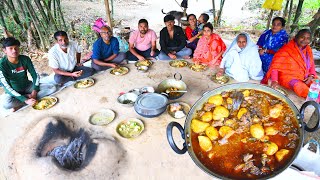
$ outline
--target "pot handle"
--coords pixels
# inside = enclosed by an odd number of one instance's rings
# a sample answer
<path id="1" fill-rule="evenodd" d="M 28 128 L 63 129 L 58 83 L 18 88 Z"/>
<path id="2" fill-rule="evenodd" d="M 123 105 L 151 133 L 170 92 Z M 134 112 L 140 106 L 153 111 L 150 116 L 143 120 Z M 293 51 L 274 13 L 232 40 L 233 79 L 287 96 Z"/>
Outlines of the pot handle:
<path id="1" fill-rule="evenodd" d="M 177 71 L 174 75 L 174 79 L 177 80 L 182 80 L 182 75 L 178 72 Z M 175 76 L 179 75 L 179 78 L 178 78 Z"/>
<path id="2" fill-rule="evenodd" d="M 179 149 L 175 143 L 172 135 L 172 131 L 173 127 L 177 127 L 181 134 L 182 138 L 184 138 L 184 130 L 183 128 L 179 123 L 175 122 L 170 122 L 167 127 L 167 133 L 166 131 L 167 137 L 167 139 L 172 149 L 178 154 L 183 154 L 187 151 L 187 147 L 185 141 L 183 144 L 183 148 L 181 149 Z"/>
<path id="3" fill-rule="evenodd" d="M 313 101 L 309 101 L 305 102 L 301 107 L 300 112 L 300 119 L 303 121 L 304 117 L 304 112 L 306 107 L 310 105 L 314 106 L 315 107 L 315 111 L 317 115 L 317 122 L 315 126 L 311 128 L 307 126 L 307 125 L 304 121 L 303 124 L 303 125 L 306 131 L 309 132 L 313 132 L 319 129 L 320 127 L 320 122 L 319 124 L 320 116 L 320 106 L 317 102 Z"/>

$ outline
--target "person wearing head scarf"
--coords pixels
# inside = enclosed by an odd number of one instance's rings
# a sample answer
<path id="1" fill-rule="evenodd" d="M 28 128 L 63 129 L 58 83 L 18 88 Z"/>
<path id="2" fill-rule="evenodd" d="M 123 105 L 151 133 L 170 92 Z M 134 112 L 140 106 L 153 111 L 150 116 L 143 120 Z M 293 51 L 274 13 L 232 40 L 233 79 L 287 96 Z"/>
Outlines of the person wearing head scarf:
<path id="1" fill-rule="evenodd" d="M 257 45 L 251 41 L 250 36 L 246 33 L 240 33 L 234 40 L 224 54 L 220 66 L 220 68 L 217 74 L 218 77 L 223 75 L 225 72 L 229 76 L 240 82 L 247 82 L 250 78 L 254 80 L 260 80 L 263 78 L 262 65 L 259 55 Z"/>
<path id="2" fill-rule="evenodd" d="M 298 96 L 306 98 L 308 94 L 310 86 L 315 77 L 317 78 L 313 56 L 311 48 L 309 45 L 311 41 L 311 31 L 307 29 L 301 29 L 297 34 L 289 43 L 283 46 L 275 55 L 273 59 L 269 69 L 265 77 L 261 82 L 263 84 L 268 84 L 269 79 L 271 79 L 271 87 L 275 88 L 280 85 L 286 88 L 293 90 Z"/>

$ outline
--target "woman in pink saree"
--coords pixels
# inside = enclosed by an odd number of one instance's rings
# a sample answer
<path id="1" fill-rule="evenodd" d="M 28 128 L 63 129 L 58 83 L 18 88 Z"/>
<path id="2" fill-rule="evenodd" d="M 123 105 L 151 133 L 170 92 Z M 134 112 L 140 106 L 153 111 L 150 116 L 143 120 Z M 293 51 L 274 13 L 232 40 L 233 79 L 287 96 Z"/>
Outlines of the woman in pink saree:
<path id="1" fill-rule="evenodd" d="M 209 65 L 207 66 L 212 67 L 219 66 L 222 59 L 222 55 L 225 51 L 226 50 L 226 46 L 220 36 L 214 33 L 213 32 L 213 27 L 211 23 L 208 23 L 204 25 L 203 31 L 203 35 L 200 39 L 197 45 L 197 47 L 194 53 L 193 60 L 195 63 Z"/>

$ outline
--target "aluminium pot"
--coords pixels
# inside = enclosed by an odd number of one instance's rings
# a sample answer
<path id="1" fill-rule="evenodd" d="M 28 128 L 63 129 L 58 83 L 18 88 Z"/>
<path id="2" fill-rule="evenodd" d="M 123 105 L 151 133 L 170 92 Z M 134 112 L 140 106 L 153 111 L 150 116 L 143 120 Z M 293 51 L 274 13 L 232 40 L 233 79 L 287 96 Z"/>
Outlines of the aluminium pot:
<path id="1" fill-rule="evenodd" d="M 298 131 L 299 140 L 294 154 L 291 159 L 289 159 L 288 163 L 284 165 L 281 169 L 277 170 L 268 175 L 263 177 L 262 179 L 271 178 L 279 174 L 289 167 L 297 156 L 301 149 L 303 144 L 304 136 L 304 131 L 313 132 L 320 128 L 319 120 L 320 110 L 320 105 L 313 101 L 307 101 L 300 107 L 300 112 L 291 100 L 279 92 L 267 86 L 262 85 L 258 84 L 248 83 L 236 83 L 222 86 L 211 91 L 204 93 L 202 97 L 193 105 L 187 116 L 185 121 L 184 128 L 177 122 L 172 122 L 168 124 L 167 129 L 167 139 L 172 149 L 178 154 L 183 154 L 188 151 L 189 155 L 197 166 L 208 174 L 212 176 L 217 177 L 221 179 L 230 179 L 227 177 L 225 177 L 215 172 L 210 170 L 199 161 L 194 152 L 191 139 L 191 121 L 195 114 L 197 110 L 201 109 L 203 104 L 207 101 L 210 96 L 217 94 L 219 94 L 224 91 L 248 89 L 258 90 L 274 96 L 282 100 L 287 103 L 292 110 L 298 122 L 299 132 Z M 315 106 L 315 112 L 317 115 L 317 121 L 315 127 L 308 127 L 306 123 L 303 121 L 305 108 L 310 105 Z M 180 132 L 182 137 L 185 141 L 182 149 L 178 148 L 174 140 L 172 135 L 172 131 L 173 127 L 177 127 Z"/>
<path id="2" fill-rule="evenodd" d="M 155 93 L 145 93 L 140 95 L 134 105 L 135 112 L 142 116 L 147 118 L 151 118 L 156 117 L 160 115 L 166 110 L 168 101 L 167 97 L 161 94 Z"/>
<path id="3" fill-rule="evenodd" d="M 168 79 L 164 80 L 159 84 L 157 88 L 157 92 L 165 95 L 171 100 L 177 99 L 183 96 L 184 94 L 184 92 L 180 92 L 178 95 L 174 96 L 170 96 L 170 94 L 167 94 L 166 91 L 167 89 L 172 88 L 176 88 L 183 91 L 187 90 L 187 86 L 182 80 L 182 75 L 179 73 L 175 73 L 174 75 L 174 79 Z M 179 77 L 176 76 L 179 75 Z"/>

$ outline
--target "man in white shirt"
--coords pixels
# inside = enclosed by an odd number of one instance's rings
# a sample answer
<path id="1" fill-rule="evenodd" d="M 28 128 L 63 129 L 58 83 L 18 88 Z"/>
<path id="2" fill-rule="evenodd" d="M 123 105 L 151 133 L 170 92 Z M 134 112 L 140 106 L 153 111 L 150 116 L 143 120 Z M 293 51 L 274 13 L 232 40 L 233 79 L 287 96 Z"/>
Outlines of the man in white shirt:
<path id="1" fill-rule="evenodd" d="M 80 79 L 88 77 L 93 74 L 93 69 L 88 67 L 83 66 L 80 62 L 81 55 L 82 49 L 77 43 L 73 41 L 69 41 L 66 31 L 58 31 L 53 35 L 57 43 L 49 50 L 48 55 L 49 61 L 49 65 L 53 70 L 55 74 L 54 79 L 57 84 L 62 84 L 66 82 Z"/>
<path id="2" fill-rule="evenodd" d="M 149 29 L 148 25 L 148 21 L 145 19 L 140 19 L 138 23 L 138 30 L 134 31 L 130 34 L 129 43 L 129 50 L 127 53 L 127 58 L 129 61 L 146 60 L 144 59 L 155 58 L 160 53 L 158 49 L 156 47 L 156 41 L 157 37 L 155 32 L 151 29 Z"/>

